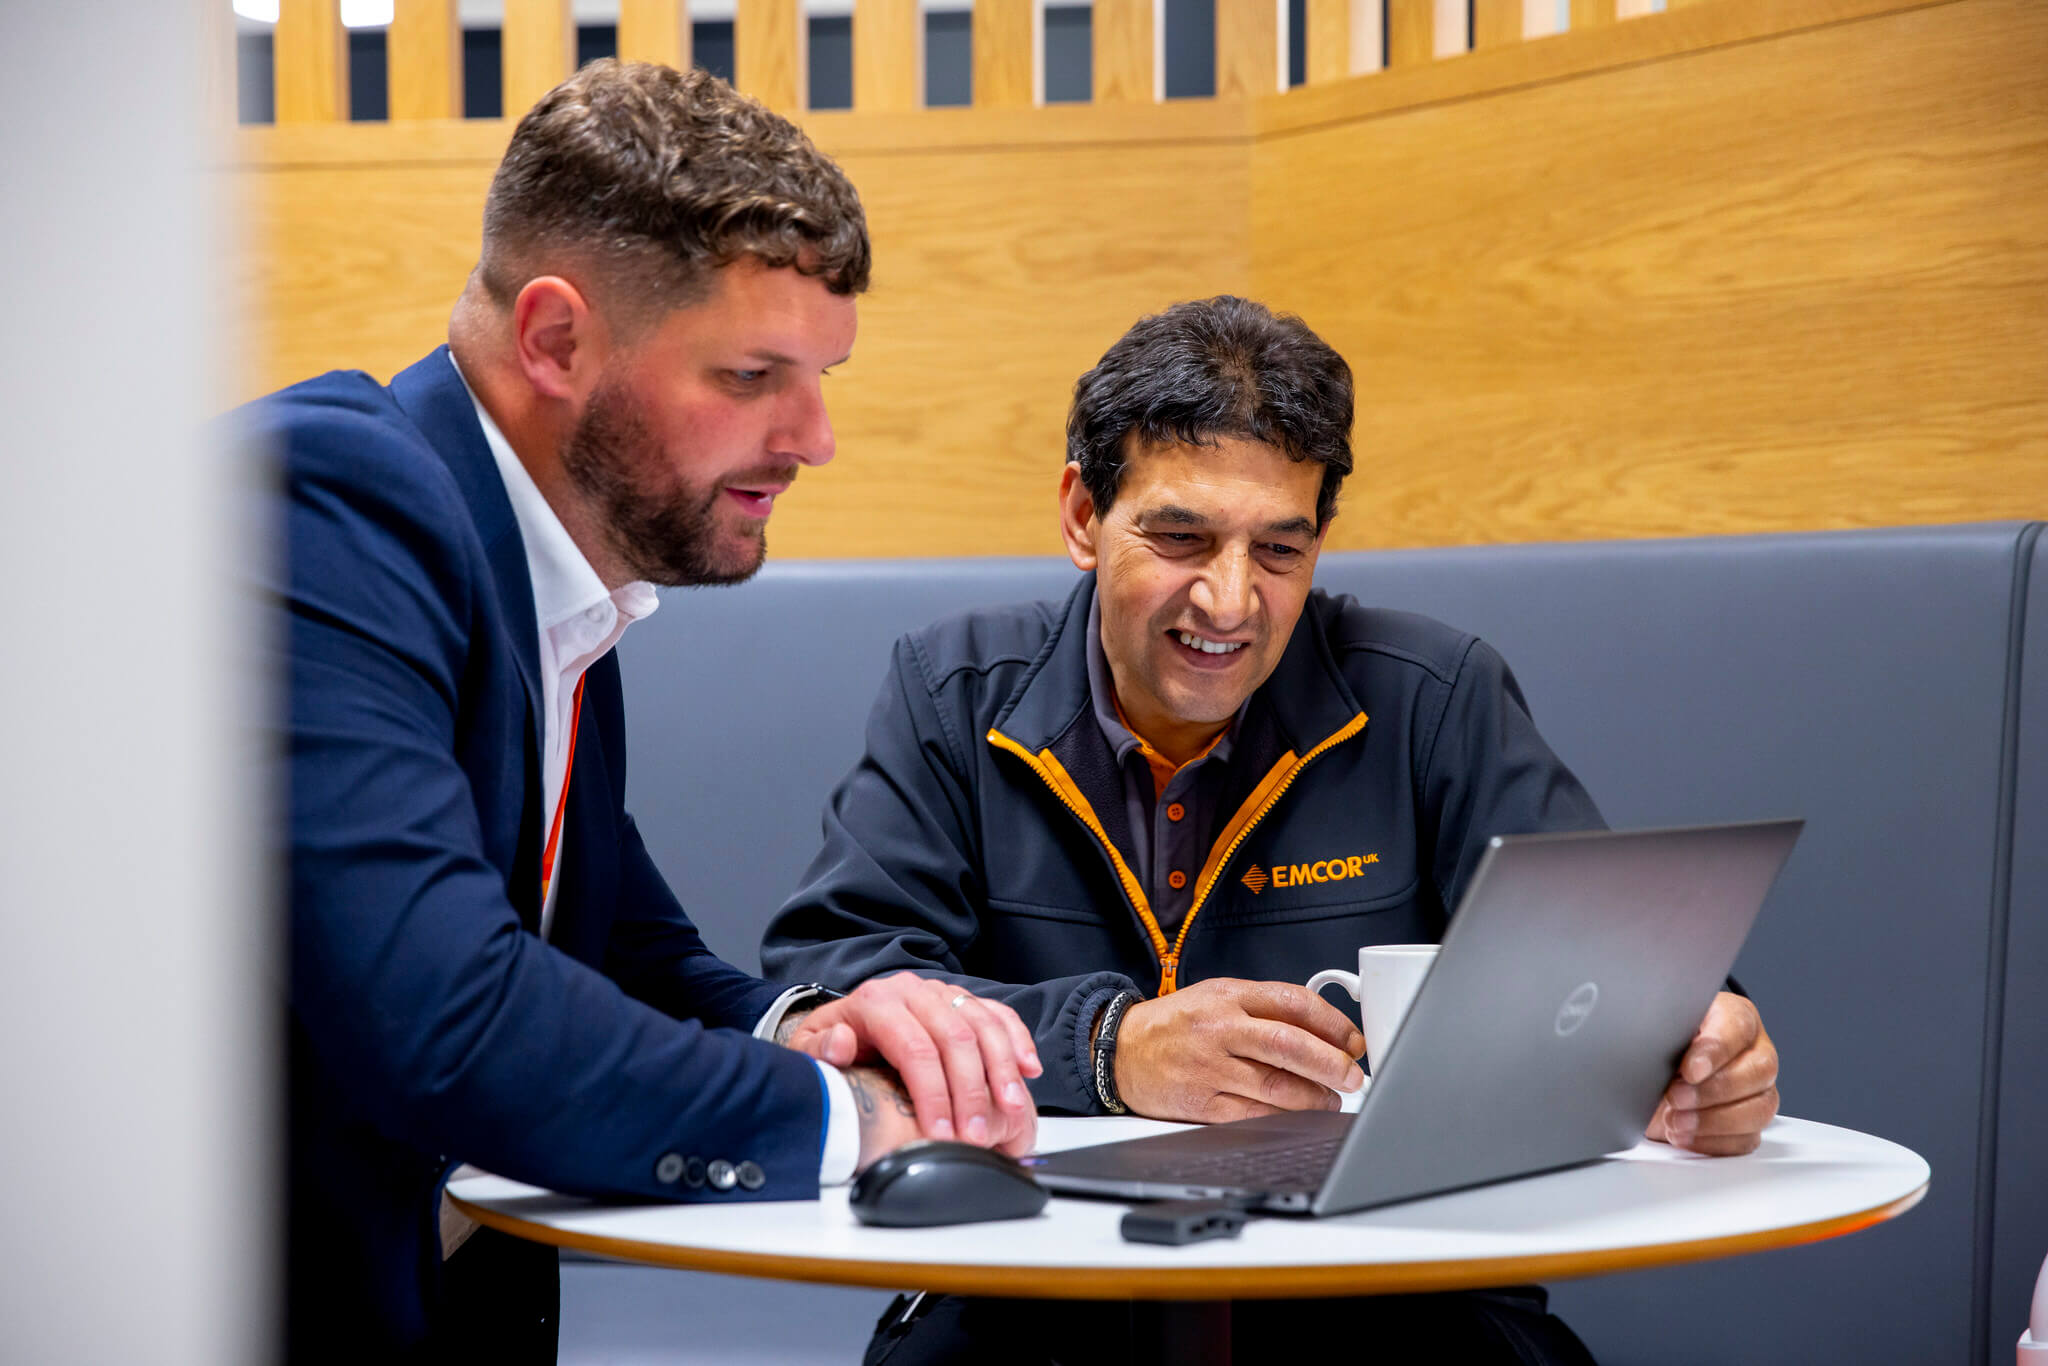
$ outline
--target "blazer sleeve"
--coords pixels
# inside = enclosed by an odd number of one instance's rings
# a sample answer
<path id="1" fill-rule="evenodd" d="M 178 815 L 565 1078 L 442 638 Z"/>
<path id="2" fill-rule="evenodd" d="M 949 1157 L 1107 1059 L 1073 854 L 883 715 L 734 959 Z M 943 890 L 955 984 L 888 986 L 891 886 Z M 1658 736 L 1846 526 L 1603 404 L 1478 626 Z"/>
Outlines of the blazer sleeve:
<path id="1" fill-rule="evenodd" d="M 844 991 L 869 978 L 903 970 L 940 978 L 1011 1006 L 1031 1031 L 1045 1071 L 1027 1084 L 1039 1108 L 1098 1113 L 1088 1045 L 1095 1016 L 1117 990 L 1138 990 L 1130 979 L 1113 971 L 1083 973 L 1026 984 L 999 982 L 966 972 L 965 955 L 980 933 L 987 898 L 967 756 L 960 751 L 919 666 L 913 637 L 897 643 L 890 670 L 868 720 L 865 755 L 834 791 L 824 813 L 824 845 L 798 889 L 770 923 L 760 951 L 767 976 L 786 981 L 814 980 Z"/>
<path id="2" fill-rule="evenodd" d="M 412 433 L 371 413 L 288 413 L 268 434 L 283 446 L 282 531 L 287 552 L 268 569 L 279 675 L 286 685 L 281 785 L 287 804 L 290 1005 L 298 1028 L 352 1111 L 386 1134 L 426 1152 L 471 1161 L 508 1176 L 572 1192 L 669 1198 L 788 1199 L 815 1195 L 823 1127 L 823 1085 L 810 1059 L 692 1019 L 676 1019 L 629 997 L 616 983 L 525 933 L 508 899 L 505 876 L 489 859 L 468 772 L 458 758 L 480 685 L 470 637 L 487 623 L 493 582 L 453 480 Z M 677 1182 L 678 1155 L 756 1161 L 768 1178 L 758 1190 L 718 1193 Z"/>

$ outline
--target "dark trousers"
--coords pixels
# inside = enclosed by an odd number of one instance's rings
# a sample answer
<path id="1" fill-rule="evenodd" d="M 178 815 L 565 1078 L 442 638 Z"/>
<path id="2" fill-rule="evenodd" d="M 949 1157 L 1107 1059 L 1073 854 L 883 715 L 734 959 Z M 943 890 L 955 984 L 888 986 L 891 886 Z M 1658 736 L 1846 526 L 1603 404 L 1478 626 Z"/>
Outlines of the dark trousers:
<path id="1" fill-rule="evenodd" d="M 435 1317 L 431 1343 L 419 1359 L 437 1362 L 488 1362 L 495 1366 L 553 1366 L 558 1350 L 560 1293 L 557 1249 L 480 1227 L 441 1267 L 441 1296 Z"/>
<path id="2" fill-rule="evenodd" d="M 1508 1366 L 1595 1366 L 1588 1350 L 1562 1321 L 1547 1312 L 1547 1296 L 1540 1286 L 1483 1291 L 1332 1299 L 1238 1301 L 1231 1306 L 1231 1359 L 1240 1366 L 1264 1363 L 1299 1366 L 1308 1348 L 1356 1349 L 1377 1366 L 1450 1362 Z M 943 1363 L 972 1362 L 995 1366 L 1107 1366 L 1160 1355 L 1157 1307 L 1125 1302 L 1056 1302 L 937 1296 L 903 1296 L 884 1313 L 864 1357 L 863 1366 L 939 1366 Z"/>

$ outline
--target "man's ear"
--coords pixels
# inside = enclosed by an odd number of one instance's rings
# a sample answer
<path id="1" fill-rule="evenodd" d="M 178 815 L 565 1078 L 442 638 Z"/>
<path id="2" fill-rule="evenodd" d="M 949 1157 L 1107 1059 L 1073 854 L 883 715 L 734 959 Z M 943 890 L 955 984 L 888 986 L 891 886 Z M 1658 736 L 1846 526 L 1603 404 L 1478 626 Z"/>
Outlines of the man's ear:
<path id="1" fill-rule="evenodd" d="M 1078 463 L 1069 462 L 1063 470 L 1059 490 L 1061 534 L 1072 562 L 1084 572 L 1096 569 L 1098 561 L 1096 535 L 1099 528 L 1093 496 L 1080 476 Z"/>
<path id="2" fill-rule="evenodd" d="M 521 370 L 537 397 L 566 401 L 579 406 L 593 390 L 604 366 L 602 326 L 582 291 L 560 276 L 540 276 L 528 281 L 516 297 L 512 312 L 515 352 Z"/>

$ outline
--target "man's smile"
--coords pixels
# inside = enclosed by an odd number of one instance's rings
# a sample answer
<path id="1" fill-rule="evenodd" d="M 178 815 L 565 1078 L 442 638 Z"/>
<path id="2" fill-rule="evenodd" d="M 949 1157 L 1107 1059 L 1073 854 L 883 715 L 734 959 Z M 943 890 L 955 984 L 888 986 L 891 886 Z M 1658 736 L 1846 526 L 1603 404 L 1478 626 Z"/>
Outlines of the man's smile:
<path id="1" fill-rule="evenodd" d="M 1238 662 L 1237 657 L 1251 642 L 1246 640 L 1228 641 L 1216 639 L 1185 630 L 1170 630 L 1165 634 L 1174 642 L 1176 655 L 1186 663 L 1198 668 L 1211 669 L 1227 668 Z"/>

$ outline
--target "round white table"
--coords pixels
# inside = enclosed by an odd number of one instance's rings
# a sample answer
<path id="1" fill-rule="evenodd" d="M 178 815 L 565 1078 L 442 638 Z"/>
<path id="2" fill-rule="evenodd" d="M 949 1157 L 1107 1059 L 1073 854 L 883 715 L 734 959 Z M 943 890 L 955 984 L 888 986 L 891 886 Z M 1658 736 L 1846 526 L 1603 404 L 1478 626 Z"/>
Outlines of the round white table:
<path id="1" fill-rule="evenodd" d="M 457 1180 L 448 1187 L 457 1204 L 480 1222 L 518 1236 L 637 1262 L 779 1279 L 1000 1296 L 1195 1301 L 1433 1291 L 1543 1281 L 1725 1256 L 1840 1236 L 1897 1216 L 1921 1200 L 1930 1170 L 1917 1154 L 1878 1137 L 1817 1123 L 1782 1117 L 1767 1130 L 1758 1152 L 1740 1158 L 1700 1158 L 1649 1141 L 1585 1166 L 1327 1219 L 1253 1218 L 1239 1237 L 1171 1247 L 1125 1242 L 1120 1237 L 1121 1202 L 1057 1198 L 1032 1219 L 924 1229 L 873 1228 L 854 1220 L 844 1188 L 827 1190 L 817 1202 L 617 1204 L 570 1197 L 486 1174 Z M 1042 1119 L 1039 1148 L 1048 1151 L 1179 1127 L 1145 1119 Z"/>

